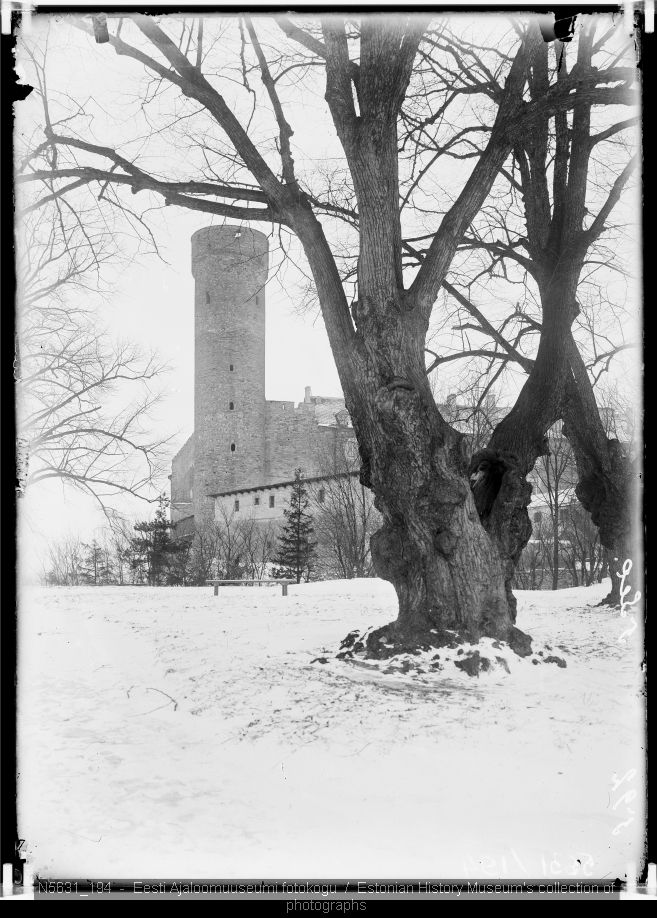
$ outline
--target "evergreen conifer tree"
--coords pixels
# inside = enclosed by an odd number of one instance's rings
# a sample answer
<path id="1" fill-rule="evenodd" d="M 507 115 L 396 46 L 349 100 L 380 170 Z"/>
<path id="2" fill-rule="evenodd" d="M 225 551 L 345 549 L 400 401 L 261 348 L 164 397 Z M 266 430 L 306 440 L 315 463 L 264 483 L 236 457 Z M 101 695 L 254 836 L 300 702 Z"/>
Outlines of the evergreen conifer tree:
<path id="1" fill-rule="evenodd" d="M 302 579 L 309 581 L 314 567 L 316 548 L 316 543 L 313 539 L 314 533 L 313 521 L 309 508 L 309 499 L 304 483 L 301 469 L 296 469 L 292 493 L 288 508 L 284 510 L 285 523 L 278 538 L 278 554 L 274 562 L 278 566 L 273 569 L 273 576 L 278 579 L 290 579 L 300 583 Z"/>
<path id="2" fill-rule="evenodd" d="M 112 571 L 105 552 L 102 546 L 94 539 L 91 544 L 84 544 L 85 553 L 83 557 L 82 575 L 82 579 L 85 584 L 101 585 L 110 582 L 112 575 Z"/>
<path id="3" fill-rule="evenodd" d="M 133 529 L 141 535 L 131 540 L 133 553 L 132 564 L 133 568 L 142 571 L 149 585 L 160 585 L 171 582 L 168 569 L 173 555 L 185 550 L 187 546 L 187 540 L 172 538 L 171 532 L 176 529 L 176 524 L 167 519 L 166 510 L 169 503 L 163 494 L 159 499 L 159 507 L 153 520 L 136 523 Z"/>

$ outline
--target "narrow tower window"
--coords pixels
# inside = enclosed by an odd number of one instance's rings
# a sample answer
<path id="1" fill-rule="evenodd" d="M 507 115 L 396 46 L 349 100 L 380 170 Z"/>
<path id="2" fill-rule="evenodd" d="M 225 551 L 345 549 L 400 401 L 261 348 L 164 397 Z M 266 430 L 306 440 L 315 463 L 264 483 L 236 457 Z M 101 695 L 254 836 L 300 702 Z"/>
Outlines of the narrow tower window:
<path id="1" fill-rule="evenodd" d="M 260 504 L 260 497 L 255 497 L 254 500 L 254 504 L 255 506 L 259 506 Z"/>
<path id="2" fill-rule="evenodd" d="M 256 299 L 256 305 L 260 305 L 260 299 L 259 295 L 256 295 L 255 301 Z"/>
<path id="3" fill-rule="evenodd" d="M 206 298 L 206 304 L 210 304 L 210 293 L 206 291 L 205 300 Z"/>
<path id="4" fill-rule="evenodd" d="M 275 506 L 275 496 L 273 495 L 272 494 L 269 498 L 269 507 L 272 508 Z"/>
<path id="5" fill-rule="evenodd" d="M 229 410 L 234 410 L 234 403 L 231 401 L 229 404 Z"/>
<path id="6" fill-rule="evenodd" d="M 323 488 L 319 490 L 318 495 L 318 500 L 321 504 L 325 502 L 325 491 Z"/>
<path id="7" fill-rule="evenodd" d="M 232 372 L 234 368 L 232 364 L 231 364 L 229 368 L 231 372 Z"/>
<path id="8" fill-rule="evenodd" d="M 239 511 L 239 500 L 235 500 L 234 505 L 234 511 Z"/>
<path id="9" fill-rule="evenodd" d="M 230 449 L 231 447 L 231 452 L 235 452 L 236 447 L 234 442 L 233 444 L 232 442 Z"/>

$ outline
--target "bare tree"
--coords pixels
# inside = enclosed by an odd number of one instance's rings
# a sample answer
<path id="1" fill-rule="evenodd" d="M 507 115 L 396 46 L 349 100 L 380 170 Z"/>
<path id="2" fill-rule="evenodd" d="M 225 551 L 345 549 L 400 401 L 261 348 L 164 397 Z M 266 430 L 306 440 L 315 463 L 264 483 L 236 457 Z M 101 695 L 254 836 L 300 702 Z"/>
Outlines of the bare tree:
<path id="1" fill-rule="evenodd" d="M 84 546 L 78 534 L 69 533 L 56 541 L 52 541 L 48 544 L 46 559 L 44 564 L 43 579 L 47 585 L 68 586 L 77 586 L 84 582 Z"/>
<path id="2" fill-rule="evenodd" d="M 206 581 L 217 576 L 217 568 L 219 553 L 219 535 L 217 526 L 214 522 L 200 521 L 195 525 L 193 533 L 189 536 L 191 544 L 189 554 L 181 555 L 180 562 L 186 561 L 185 579 L 189 585 L 205 585 Z"/>
<path id="3" fill-rule="evenodd" d="M 240 530 L 241 521 L 234 511 L 229 512 L 225 507 L 220 506 L 219 513 L 211 530 L 216 540 L 216 546 L 217 578 L 222 579 L 242 579 L 244 571 L 244 552 L 242 534 Z"/>
<path id="4" fill-rule="evenodd" d="M 256 520 L 253 516 L 245 518 L 241 518 L 238 523 L 239 542 L 244 574 L 247 579 L 266 579 L 277 551 L 277 545 L 279 532 L 278 527 L 273 521 Z"/>
<path id="5" fill-rule="evenodd" d="M 600 544 L 599 531 L 591 521 L 590 514 L 577 502 L 573 502 L 563 511 L 562 552 L 565 563 L 571 573 L 572 586 L 589 586 L 596 582 L 601 582 L 605 565 L 604 550 Z"/>
<path id="6" fill-rule="evenodd" d="M 115 340 L 99 326 L 93 308 L 93 294 L 103 293 L 99 273 L 114 252 L 103 236 L 88 239 L 90 233 L 81 229 L 79 219 L 67 223 L 58 200 L 24 218 L 19 235 L 19 295 L 16 372 L 17 432 L 23 474 L 20 484 L 21 492 L 50 479 L 58 479 L 93 497 L 107 513 L 112 511 L 112 498 L 123 493 L 151 500 L 154 486 L 164 473 L 170 438 L 155 437 L 148 428 L 154 411 L 163 398 L 161 379 L 169 367 L 155 355 L 130 342 Z"/>
<path id="7" fill-rule="evenodd" d="M 518 20 L 496 43 L 503 53 L 488 78 L 487 103 L 472 111 L 465 90 L 455 102 L 477 122 L 487 141 L 438 224 L 434 208 L 426 219 L 426 247 L 405 277 L 403 254 L 418 236 L 417 221 L 409 220 L 400 188 L 418 213 L 440 181 L 444 154 L 430 155 L 408 185 L 408 159 L 399 154 L 399 125 L 405 110 L 411 109 L 420 150 L 423 135 L 461 130 L 443 116 L 453 100 L 451 88 L 428 92 L 423 68 L 428 50 L 435 51 L 445 25 L 426 16 L 365 16 L 353 23 L 332 15 L 301 27 L 287 18 L 199 21 L 194 34 L 179 20 L 134 15 L 108 21 L 109 41 L 99 53 L 113 52 L 144 66 L 153 79 L 141 89 L 143 107 L 168 92 L 175 117 L 155 132 L 161 155 L 152 158 L 89 139 L 89 132 L 50 114 L 54 104 L 41 84 L 44 141 L 25 151 L 19 183 L 50 183 L 44 199 L 81 183 L 100 188 L 133 214 L 124 191 L 145 191 L 166 203 L 230 219 L 277 224 L 298 239 L 313 281 L 359 447 L 362 483 L 373 491 L 385 522 L 370 542 L 376 571 L 395 586 L 399 601 L 399 619 L 369 637 L 369 653 L 376 655 L 397 647 L 490 635 L 507 640 L 520 653 L 529 654 L 531 640 L 515 627 L 515 603 L 509 586 L 517 547 L 509 544 L 508 517 L 526 512 L 526 464 L 537 447 L 536 430 L 554 422 L 558 398 L 541 396 L 541 386 L 553 384 L 560 395 L 568 369 L 561 350 L 571 314 L 571 301 L 554 300 L 554 316 L 545 322 L 554 333 L 536 357 L 538 369 L 503 430 L 524 458 L 503 461 L 496 443 L 496 463 L 475 482 L 476 507 L 470 487 L 470 457 L 465 436 L 446 423 L 435 404 L 425 372 L 424 347 L 433 307 L 461 240 L 518 144 L 546 120 L 576 108 L 636 102 L 636 74 L 611 65 L 536 80 L 544 44 L 535 19 Z M 319 72 L 325 74 L 325 98 L 348 178 L 338 192 L 296 166 L 292 145 L 293 91 L 300 85 L 316 86 Z M 340 225 L 342 244 L 353 246 L 345 267 L 338 244 L 332 249 L 324 224 Z M 92 37 L 89 21 L 78 17 L 70 23 Z M 238 99 L 241 83 L 249 108 L 254 100 L 252 118 Z M 487 497 L 501 508 L 495 526 Z M 253 72 L 261 74 L 262 92 L 253 89 Z M 454 43 L 440 54 L 459 57 Z M 524 414 L 536 405 L 526 432 Z M 350 309 L 347 290 L 356 292 Z"/>
<path id="8" fill-rule="evenodd" d="M 609 115 L 593 104 L 591 94 L 576 90 L 572 114 L 545 104 L 543 114 L 514 143 L 512 164 L 500 170 L 496 189 L 460 244 L 465 264 L 453 273 L 459 285 L 444 283 L 445 291 L 467 317 L 456 327 L 463 337 L 455 352 L 435 356 L 430 368 L 466 356 L 482 366 L 483 394 L 513 365 L 528 374 L 517 402 L 495 430 L 485 451 L 472 457 L 477 505 L 487 530 L 505 534 L 509 557 L 515 561 L 530 534 L 525 508 L 529 496 L 522 480 L 543 452 L 545 432 L 560 417 L 572 442 L 579 473 L 578 497 L 600 530 L 601 541 L 617 558 L 633 557 L 639 549 L 632 535 L 640 468 L 620 448 L 618 439 L 607 436 L 594 391 L 596 381 L 615 356 L 637 343 L 623 337 L 622 303 L 612 303 L 598 279 L 601 271 L 626 274 L 614 249 L 628 252 L 629 244 L 623 241 L 623 224 L 628 222 L 622 199 L 639 161 L 632 142 L 639 115 L 628 117 L 614 106 Z M 631 62 L 634 50 L 630 39 L 623 47 L 610 20 L 593 16 L 582 18 L 573 62 L 564 44 L 554 44 L 555 90 L 573 78 L 602 73 L 628 86 L 636 72 Z M 519 287 L 518 297 L 501 322 L 491 322 L 474 302 L 473 290 L 486 288 L 494 278 Z M 527 94 L 535 102 L 551 93 L 550 51 L 546 44 L 536 49 Z M 478 56 L 480 49 L 466 42 L 461 51 L 471 63 L 469 75 L 475 93 L 490 93 L 490 73 Z M 611 602 L 618 601 L 619 578 L 612 576 Z M 608 339 L 610 319 L 616 321 L 616 341 Z M 407 251 L 421 263 L 420 250 L 407 244 Z M 497 509 L 491 513 L 491 490 L 498 492 Z M 470 149 L 461 155 L 476 155 L 477 142 L 469 139 Z"/>
<path id="9" fill-rule="evenodd" d="M 359 463 L 351 448 L 354 441 L 342 438 L 331 457 L 318 457 L 318 466 L 322 479 L 309 487 L 309 496 L 317 542 L 317 560 L 318 572 L 322 578 L 342 578 L 346 579 L 375 576 L 374 565 L 370 550 L 370 538 L 381 525 L 381 516 L 375 508 L 372 492 L 364 487 L 358 476 Z"/>
<path id="10" fill-rule="evenodd" d="M 133 526 L 136 520 L 131 521 L 121 518 L 113 518 L 110 532 L 104 532 L 101 541 L 102 546 L 108 546 L 109 562 L 114 573 L 114 582 L 118 585 L 127 585 L 133 581 L 137 572 L 131 564 L 132 550 L 132 538 L 134 534 Z"/>
<path id="11" fill-rule="evenodd" d="M 529 590 L 539 590 L 543 588 L 546 569 L 549 565 L 549 560 L 552 556 L 549 540 L 550 540 L 547 522 L 543 520 L 543 511 L 536 511 L 533 516 L 533 527 L 532 536 L 523 550 L 518 561 L 514 577 L 514 588 Z"/>
<path id="12" fill-rule="evenodd" d="M 558 424 L 549 437 L 549 453 L 541 457 L 537 464 L 537 479 L 536 496 L 539 503 L 543 503 L 547 506 L 552 530 L 551 536 L 552 552 L 551 566 L 552 574 L 552 590 L 559 589 L 559 571 L 561 551 L 561 533 L 563 526 L 562 512 L 564 507 L 570 506 L 573 502 L 576 482 L 576 472 L 573 453 L 569 443 L 561 434 L 561 424 Z"/>

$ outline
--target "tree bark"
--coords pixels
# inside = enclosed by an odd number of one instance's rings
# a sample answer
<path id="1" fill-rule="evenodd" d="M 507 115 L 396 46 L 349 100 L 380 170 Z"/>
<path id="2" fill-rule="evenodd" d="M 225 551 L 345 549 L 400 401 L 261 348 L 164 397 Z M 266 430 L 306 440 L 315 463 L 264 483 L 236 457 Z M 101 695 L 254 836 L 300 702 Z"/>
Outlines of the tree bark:
<path id="1" fill-rule="evenodd" d="M 410 377 L 412 389 L 394 382 L 380 387 L 373 398 L 377 409 L 367 424 L 368 435 L 360 438 L 369 445 L 368 454 L 370 484 L 376 495 L 375 505 L 383 513 L 384 525 L 371 539 L 371 550 L 377 574 L 394 585 L 400 602 L 397 621 L 370 636 L 368 647 L 373 656 L 387 656 L 393 651 L 423 644 L 438 646 L 455 641 L 478 641 L 483 635 L 508 641 L 517 653 L 530 654 L 531 640 L 515 627 L 515 605 L 509 602 L 505 584 L 505 566 L 493 541 L 481 526 L 474 499 L 467 482 L 469 467 L 466 439 L 446 425 L 436 408 L 420 367 Z"/>
<path id="2" fill-rule="evenodd" d="M 583 259 L 560 248 L 553 253 L 552 282 L 538 283 L 543 293 L 543 315 L 542 332 L 536 359 L 529 369 L 529 375 L 512 410 L 496 427 L 487 448 L 474 454 L 470 467 L 471 485 L 482 524 L 495 543 L 505 566 L 505 584 L 509 603 L 516 609 L 511 585 L 520 555 L 531 537 L 532 528 L 527 509 L 531 500 L 532 489 L 527 479 L 539 456 L 550 454 L 546 433 L 561 416 L 569 369 L 567 342 L 571 337 L 570 327 L 577 311 L 575 293 Z"/>
<path id="3" fill-rule="evenodd" d="M 564 431 L 572 446 L 578 471 L 578 483 L 575 490 L 580 503 L 591 515 L 592 523 L 599 528 L 600 541 L 607 553 L 611 590 L 601 604 L 616 605 L 620 604 L 620 582 L 623 563 L 627 558 L 632 559 L 636 582 L 641 578 L 641 537 L 637 522 L 640 518 L 641 467 L 639 459 L 632 460 L 626 455 L 620 442 L 614 438 L 608 438 L 600 417 L 590 379 L 575 343 L 570 341 L 569 354 L 571 370 L 567 397 L 564 408 Z"/>

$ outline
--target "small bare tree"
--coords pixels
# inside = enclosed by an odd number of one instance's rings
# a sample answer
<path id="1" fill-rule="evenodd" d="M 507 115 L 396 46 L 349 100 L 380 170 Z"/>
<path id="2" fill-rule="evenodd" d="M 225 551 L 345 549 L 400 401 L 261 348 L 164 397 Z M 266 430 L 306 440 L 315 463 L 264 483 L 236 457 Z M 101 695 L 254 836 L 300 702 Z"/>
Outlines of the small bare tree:
<path id="1" fill-rule="evenodd" d="M 519 589 L 530 590 L 542 590 L 548 563 L 547 558 L 551 556 L 549 542 L 549 538 L 546 538 L 546 532 L 550 533 L 549 522 L 545 520 L 542 511 L 535 511 L 533 519 L 533 528 L 532 537 L 525 547 L 519 559 L 514 580 L 514 586 Z"/>
<path id="2" fill-rule="evenodd" d="M 43 571 L 43 580 L 46 585 L 67 586 L 77 586 L 84 582 L 84 546 L 78 534 L 69 533 L 57 540 L 49 543 Z"/>
<path id="3" fill-rule="evenodd" d="M 228 512 L 222 505 L 213 528 L 216 540 L 217 578 L 222 579 L 241 579 L 244 571 L 244 552 L 242 535 L 240 529 L 240 521 L 235 512 Z"/>
<path id="4" fill-rule="evenodd" d="M 266 579 L 272 562 L 277 550 L 278 532 L 278 526 L 272 521 L 259 521 L 252 517 L 245 517 L 238 522 L 238 529 L 244 574 L 249 579 Z"/>
<path id="5" fill-rule="evenodd" d="M 536 466 L 536 479 L 535 490 L 538 501 L 547 505 L 552 529 L 551 538 L 552 556 L 551 560 L 552 580 L 552 590 L 559 589 L 559 576 L 562 518 L 562 509 L 573 502 L 577 476 L 573 454 L 568 441 L 561 434 L 561 425 L 557 424 L 553 429 L 549 441 L 549 454 L 541 457 Z"/>
<path id="6" fill-rule="evenodd" d="M 199 521 L 196 525 L 193 533 L 190 538 L 190 552 L 180 560 L 185 560 L 187 564 L 186 581 L 189 585 L 204 585 L 207 580 L 216 576 L 219 551 L 219 536 L 216 523 L 208 521 Z"/>
<path id="7" fill-rule="evenodd" d="M 336 578 L 345 579 L 376 576 L 370 549 L 370 538 L 381 525 L 381 516 L 375 508 L 373 494 L 359 481 L 357 453 L 350 448 L 355 441 L 343 439 L 330 459 L 322 458 L 319 463 L 323 479 L 308 490 L 318 545 L 317 552 L 318 574 L 326 579 Z"/>
<path id="8" fill-rule="evenodd" d="M 131 564 L 133 527 L 136 521 L 128 521 L 124 519 L 113 519 L 112 523 L 111 532 L 104 535 L 103 544 L 109 544 L 109 553 L 114 574 L 114 582 L 118 585 L 128 585 L 134 581 L 135 571 Z"/>
<path id="9" fill-rule="evenodd" d="M 590 515 L 579 503 L 574 503 L 564 509 L 562 535 L 562 555 L 566 566 L 570 572 L 573 586 L 588 586 L 601 581 L 604 565 L 604 552 L 600 543 L 599 530 L 592 523 Z"/>

